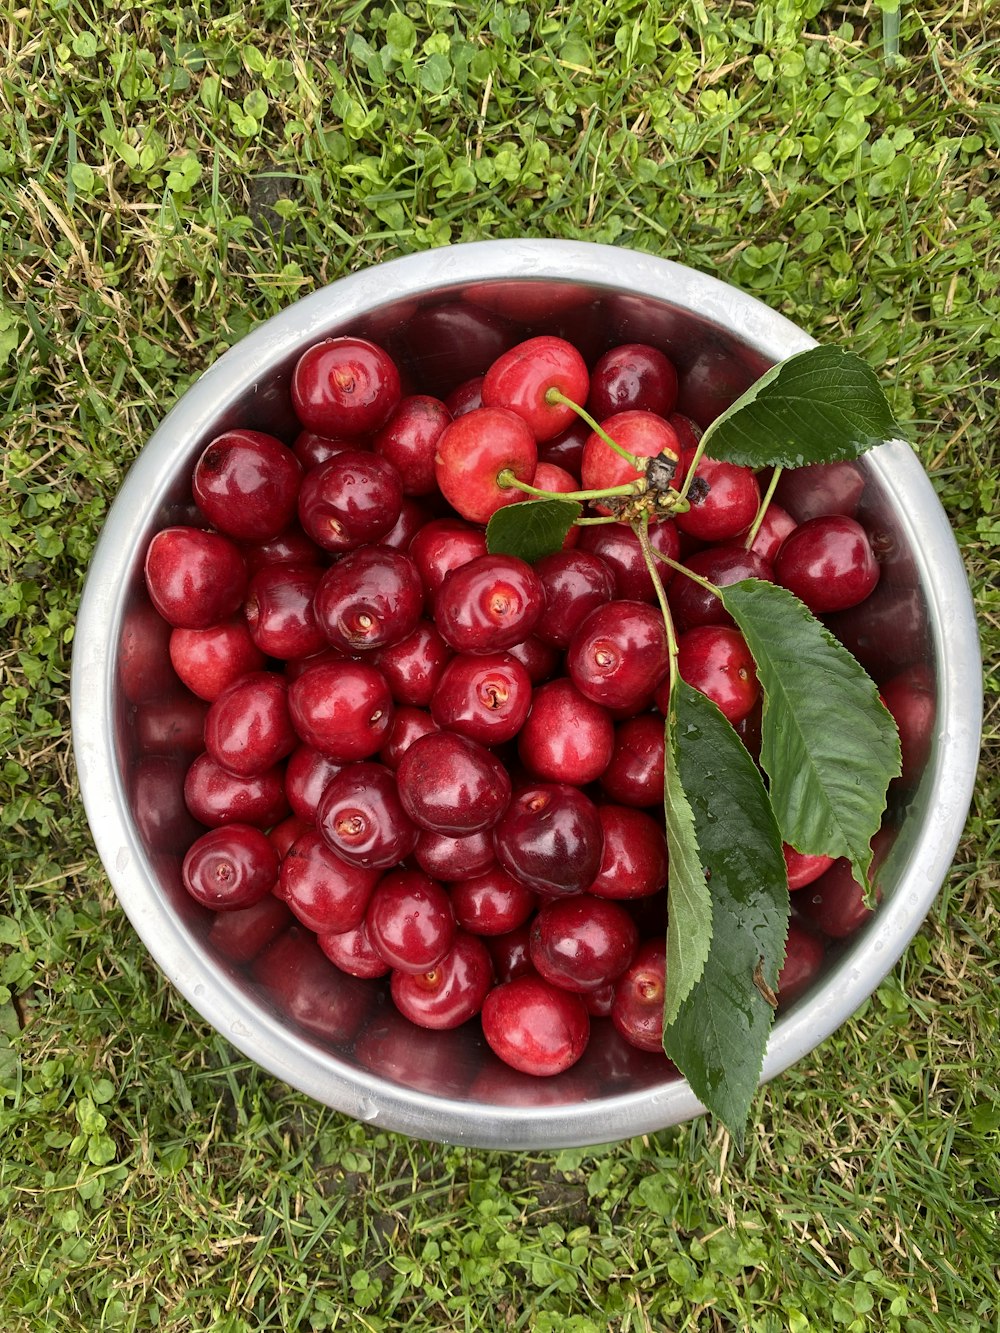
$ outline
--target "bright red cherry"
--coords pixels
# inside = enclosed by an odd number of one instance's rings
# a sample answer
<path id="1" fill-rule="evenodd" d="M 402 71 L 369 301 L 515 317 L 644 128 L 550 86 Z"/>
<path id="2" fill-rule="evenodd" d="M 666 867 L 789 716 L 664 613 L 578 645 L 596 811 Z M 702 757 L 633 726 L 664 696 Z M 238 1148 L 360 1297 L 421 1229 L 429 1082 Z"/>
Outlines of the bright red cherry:
<path id="1" fill-rule="evenodd" d="M 380 871 L 346 862 L 331 850 L 317 830 L 308 828 L 295 842 L 281 864 L 279 895 L 302 923 L 317 932 L 338 933 L 357 928 L 364 918 L 366 908 L 380 876 Z"/>
<path id="2" fill-rule="evenodd" d="M 528 771 L 542 781 L 562 782 L 584 786 L 600 777 L 610 762 L 614 746 L 614 725 L 610 712 L 580 692 L 569 678 L 559 678 L 537 688 L 531 701 L 531 710 L 518 736 L 518 753 Z"/>
<path id="3" fill-rule="evenodd" d="M 187 688 L 203 700 L 211 702 L 229 685 L 247 673 L 261 670 L 265 665 L 265 653 L 254 643 L 247 625 L 241 620 L 229 620 L 203 629 L 176 628 L 169 632 L 169 656 L 177 675 Z"/>
<path id="4" fill-rule="evenodd" d="M 261 775 L 294 750 L 299 741 L 290 716 L 288 702 L 288 685 L 280 673 L 262 671 L 243 676 L 227 687 L 210 706 L 205 722 L 205 747 L 215 760 L 230 772 L 245 777 Z"/>
<path id="5" fill-rule="evenodd" d="M 668 671 L 669 663 L 666 630 L 660 610 L 642 602 L 612 601 L 591 611 L 579 625 L 569 646 L 566 659 L 568 672 L 577 688 L 594 702 L 616 710 L 635 708 L 652 699 L 653 692 Z"/>
<path id="6" fill-rule="evenodd" d="M 451 732 L 439 732 L 419 738 L 405 752 L 397 770 L 400 797 L 409 816 L 419 828 L 455 836 L 461 836 L 494 827 L 506 808 L 511 795 L 511 781 L 507 770 L 497 757 L 475 742 Z"/>
<path id="7" fill-rule="evenodd" d="M 658 939 L 648 941 L 641 945 L 632 963 L 617 981 L 611 1016 L 614 1026 L 625 1040 L 643 1050 L 658 1052 L 662 1051 L 662 1033 L 665 992 L 665 942 Z"/>
<path id="8" fill-rule="evenodd" d="M 450 890 L 452 907 L 459 925 L 473 934 L 488 936 L 504 935 L 526 922 L 539 902 L 535 893 L 496 864 L 484 873 L 452 884 Z"/>
<path id="9" fill-rule="evenodd" d="M 521 417 L 505 408 L 484 407 L 460 416 L 447 426 L 438 441 L 435 466 L 437 484 L 442 494 L 455 511 L 472 522 L 485 524 L 498 509 L 526 498 L 521 490 L 502 481 L 503 474 L 508 472 L 521 481 L 532 484 L 537 464 L 537 447 L 531 430 Z"/>
<path id="10" fill-rule="evenodd" d="M 306 657 L 322 650 L 329 642 L 316 620 L 314 605 L 315 594 L 324 570 L 318 565 L 301 566 L 274 564 L 259 569 L 251 578 L 244 605 L 244 613 L 254 644 L 267 656 L 285 660 Z"/>
<path id="11" fill-rule="evenodd" d="M 690 509 L 676 516 L 676 523 L 681 532 L 704 541 L 716 543 L 730 540 L 747 530 L 753 522 L 760 504 L 760 491 L 756 476 L 751 469 L 703 455 L 695 472 L 696 480 L 688 494 Z"/>
<path id="12" fill-rule="evenodd" d="M 823 855 L 812 855 L 799 852 L 786 843 L 782 845 L 786 866 L 789 890 L 794 891 L 811 884 L 833 865 L 834 858 Z"/>
<path id="13" fill-rule="evenodd" d="M 355 927 L 341 932 L 317 932 L 317 941 L 324 954 L 342 971 L 352 976 L 371 979 L 386 975 L 390 970 L 370 940 L 365 921 Z"/>
<path id="14" fill-rule="evenodd" d="M 433 519 L 424 525 L 411 541 L 408 552 L 418 566 L 428 597 L 432 597 L 452 570 L 476 558 L 487 554 L 486 539 L 484 530 L 457 518 Z"/>
<path id="15" fill-rule="evenodd" d="M 335 761 L 341 763 L 366 758 L 376 753 L 386 741 L 392 723 L 393 703 L 386 681 L 375 668 L 364 663 L 344 661 L 311 667 L 290 684 L 288 698 L 292 722 L 301 740 Z"/>
<path id="16" fill-rule="evenodd" d="M 745 640 L 737 629 L 715 625 L 696 627 L 678 637 L 678 671 L 686 682 L 703 693 L 715 703 L 734 726 L 749 714 L 761 693 L 755 663 Z M 664 700 L 658 696 L 657 703 L 662 706 Z"/>
<path id="17" fill-rule="evenodd" d="M 499 357 L 486 373 L 482 388 L 484 406 L 509 409 L 524 419 L 536 441 L 540 442 L 555 438 L 571 424 L 576 415 L 572 407 L 550 399 L 549 391 L 556 390 L 576 404 L 584 405 L 589 391 L 589 377 L 586 364 L 576 347 L 562 338 L 543 335 L 519 343 Z"/>
<path id="18" fill-rule="evenodd" d="M 773 501 L 768 506 L 750 549 L 762 557 L 769 565 L 773 565 L 774 558 L 781 544 L 796 526 L 795 520 L 780 506 Z"/>
<path id="19" fill-rule="evenodd" d="M 865 530 L 855 519 L 842 515 L 831 514 L 807 520 L 792 531 L 779 548 L 774 561 L 775 579 L 797 596 L 816 614 L 843 610 L 861 603 L 873 591 L 879 580 L 880 568 Z"/>
<path id="20" fill-rule="evenodd" d="M 294 410 L 305 428 L 328 438 L 344 437 L 353 438 L 372 434 L 384 425 L 398 405 L 402 393 L 399 373 L 392 358 L 376 344 L 354 337 L 337 337 L 315 344 L 299 358 L 292 375 L 291 392 Z"/>
<path id="21" fill-rule="evenodd" d="M 620 900 L 641 899 L 665 890 L 667 881 L 667 848 L 662 823 L 640 809 L 609 804 L 597 807 L 604 836 L 604 850 L 599 874 L 588 888 L 588 894 L 605 899 Z"/>
<path id="22" fill-rule="evenodd" d="M 621 723 L 616 727 L 612 757 L 600 780 L 603 790 L 613 802 L 631 807 L 662 806 L 664 791 L 664 717 L 659 713 L 645 713 Z"/>
<path id="23" fill-rule="evenodd" d="M 182 875 L 185 888 L 202 905 L 216 911 L 232 911 L 249 907 L 270 893 L 278 878 L 279 858 L 267 837 L 260 829 L 245 824 L 231 823 L 224 827 L 212 829 L 194 841 L 183 858 Z"/>
<path id="24" fill-rule="evenodd" d="M 501 1060 L 521 1072 L 538 1076 L 550 1076 L 563 1072 L 578 1061 L 587 1045 L 590 1029 L 589 1015 L 581 998 L 557 987 L 536 975 L 518 977 L 495 987 L 487 995 L 482 1007 L 482 1029 L 488 1045 Z"/>
<path id="25" fill-rule="evenodd" d="M 514 738 L 522 728 L 532 705 L 531 679 L 522 664 L 505 652 L 488 654 L 459 654 L 451 658 L 438 681 L 431 707 L 432 716 L 439 727 L 463 735 L 488 747 L 501 744 Z"/>
<path id="26" fill-rule="evenodd" d="M 438 964 L 451 947 L 455 936 L 456 924 L 449 897 L 441 885 L 419 871 L 400 870 L 384 875 L 372 893 L 365 917 L 368 936 L 376 950 L 389 966 L 402 972 L 421 973 Z"/>
<path id="27" fill-rule="evenodd" d="M 163 529 L 152 538 L 145 560 L 145 579 L 151 601 L 163 619 L 175 628 L 204 629 L 233 617 L 242 604 L 247 584 L 246 566 L 241 551 L 232 540 L 218 533 L 181 525 Z"/>
<path id="28" fill-rule="evenodd" d="M 667 421 L 653 413 L 639 410 L 620 412 L 600 422 L 602 429 L 621 447 L 637 457 L 654 457 L 664 454 L 670 459 L 677 460 L 680 452 L 676 434 Z M 603 438 L 595 432 L 589 436 L 584 449 L 581 467 L 581 479 L 584 489 L 598 489 L 621 485 L 636 480 L 640 475 L 630 463 L 609 447 Z"/>
<path id="29" fill-rule="evenodd" d="M 448 953 L 429 969 L 421 972 L 395 970 L 390 981 L 390 992 L 397 1009 L 412 1022 L 424 1028 L 440 1031 L 451 1031 L 478 1014 L 493 983 L 493 969 L 489 951 L 480 939 L 459 930 Z"/>
<path id="30" fill-rule="evenodd" d="M 215 528 L 228 536 L 244 541 L 263 541 L 275 538 L 289 526 L 296 515 L 297 499 L 303 468 L 293 451 L 275 437 L 257 431 L 238 429 L 221 434 L 205 448 L 195 465 L 192 476 L 193 496 L 200 510 Z"/>

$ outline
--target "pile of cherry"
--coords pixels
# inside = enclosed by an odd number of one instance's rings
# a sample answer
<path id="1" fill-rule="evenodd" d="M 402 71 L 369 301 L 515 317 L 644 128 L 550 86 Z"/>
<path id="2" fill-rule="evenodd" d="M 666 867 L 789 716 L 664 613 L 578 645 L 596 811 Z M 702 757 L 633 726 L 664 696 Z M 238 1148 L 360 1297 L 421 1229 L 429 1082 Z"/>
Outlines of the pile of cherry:
<path id="1" fill-rule="evenodd" d="M 562 550 L 534 563 L 487 553 L 485 523 L 500 506 L 530 497 L 510 480 L 553 494 L 620 487 L 638 474 L 549 389 L 583 406 L 626 451 L 674 460 L 680 487 L 701 431 L 676 411 L 677 372 L 658 349 L 636 343 L 609 350 L 590 371 L 573 345 L 552 336 L 528 339 L 442 401 L 407 389 L 390 355 L 370 342 L 345 336 L 313 345 L 296 364 L 291 395 L 302 429 L 291 445 L 252 429 L 229 430 L 205 447 L 191 476 L 199 523 L 158 532 L 144 566 L 150 599 L 168 626 L 171 667 L 200 705 L 201 751 L 187 769 L 183 800 L 204 830 L 183 857 L 183 884 L 198 902 L 220 914 L 219 942 L 243 962 L 282 932 L 290 911 L 340 970 L 359 979 L 388 976 L 390 995 L 403 1016 L 424 1028 L 450 1030 L 478 1017 L 487 1043 L 511 1067 L 538 1076 L 565 1071 L 586 1049 L 592 1016 L 609 1017 L 626 1041 L 647 1052 L 661 1050 L 667 857 L 663 815 L 663 721 L 669 685 L 666 629 L 638 540 L 624 521 L 573 527 Z M 863 527 L 846 515 L 823 515 L 798 524 L 774 502 L 748 549 L 745 539 L 760 506 L 761 480 L 749 469 L 702 457 L 686 511 L 651 524 L 653 547 L 719 586 L 749 576 L 783 583 L 818 613 L 858 605 L 875 587 L 879 569 Z M 750 651 L 715 595 L 663 563 L 683 678 L 713 698 L 753 751 L 759 744 L 760 691 Z M 866 915 L 844 865 L 786 850 L 790 890 L 823 878 L 831 888 L 794 917 L 779 996 L 797 995 L 820 967 L 825 935 L 847 935 Z M 611 499 L 586 510 L 591 518 L 613 514 Z"/>

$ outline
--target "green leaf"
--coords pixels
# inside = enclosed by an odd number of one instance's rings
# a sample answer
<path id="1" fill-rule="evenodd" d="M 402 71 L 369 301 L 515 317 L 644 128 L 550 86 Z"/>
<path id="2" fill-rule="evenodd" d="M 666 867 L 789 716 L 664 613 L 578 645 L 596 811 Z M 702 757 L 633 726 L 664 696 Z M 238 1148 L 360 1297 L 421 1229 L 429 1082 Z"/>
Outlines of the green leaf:
<path id="1" fill-rule="evenodd" d="M 751 1103 L 757 1088 L 774 1011 L 766 992 L 774 992 L 784 956 L 789 910 L 786 870 L 778 827 L 759 771 L 734 730 L 713 702 L 681 680 L 671 691 L 671 709 L 676 708 L 680 777 L 690 806 L 702 861 L 707 868 L 712 927 L 711 948 L 701 975 L 664 1032 L 664 1050 L 687 1078 L 697 1096 L 728 1127 L 741 1151 Z"/>
<path id="2" fill-rule="evenodd" d="M 497 510 L 490 519 L 487 528 L 487 549 L 492 554 L 503 554 L 516 556 L 530 563 L 560 550 L 568 532 L 582 512 L 580 502 L 544 499 L 512 504 Z"/>
<path id="3" fill-rule="evenodd" d="M 685 722 L 680 722 L 674 696 L 682 697 L 687 688 L 681 680 L 672 689 L 665 738 L 665 818 L 669 861 L 668 882 L 668 925 L 666 955 L 666 993 L 663 1018 L 665 1028 L 673 1021 L 681 1005 L 699 980 L 709 955 L 713 929 L 711 897 L 705 875 L 694 818 L 680 775 L 680 767 L 688 739 Z"/>
<path id="4" fill-rule="evenodd" d="M 821 346 L 798 353 L 773 367 L 709 426 L 704 435 L 704 451 L 714 458 L 756 468 L 772 465 L 790 467 L 856 458 L 877 444 L 902 436 L 876 375 L 862 358 L 837 346 Z"/>
<path id="5" fill-rule="evenodd" d="M 761 763 L 770 780 L 770 798 L 783 839 L 801 852 L 849 858 L 859 885 L 866 886 L 872 855 L 869 843 L 881 824 L 889 782 L 900 772 L 900 748 L 897 727 L 879 699 L 876 686 L 853 657 L 791 592 L 776 585 L 749 579 L 721 589 L 723 603 L 740 628 L 755 660 L 763 694 Z"/>

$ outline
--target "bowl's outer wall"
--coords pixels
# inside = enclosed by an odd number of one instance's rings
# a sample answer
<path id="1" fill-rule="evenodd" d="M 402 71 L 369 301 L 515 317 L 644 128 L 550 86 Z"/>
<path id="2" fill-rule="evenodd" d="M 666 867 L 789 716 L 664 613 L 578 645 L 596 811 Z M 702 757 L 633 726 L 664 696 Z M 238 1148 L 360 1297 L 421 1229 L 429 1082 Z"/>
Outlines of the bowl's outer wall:
<path id="1" fill-rule="evenodd" d="M 538 330 L 561 331 L 597 352 L 620 341 L 652 341 L 676 359 L 682 371 L 682 409 L 705 422 L 776 361 L 815 344 L 803 331 L 755 299 L 707 275 L 640 253 L 581 243 L 524 240 L 475 243 L 414 255 L 362 271 L 306 298 L 258 328 L 211 366 L 171 411 L 140 454 L 109 514 L 88 575 L 75 636 L 72 688 L 73 739 L 83 799 L 99 853 L 122 905 L 159 966 L 204 1018 L 256 1062 L 309 1095 L 349 1115 L 416 1136 L 488 1147 L 551 1147 L 612 1141 L 679 1123 L 704 1110 L 684 1079 L 668 1079 L 608 1038 L 602 1054 L 556 1080 L 530 1080 L 496 1070 L 473 1031 L 425 1039 L 414 1068 L 404 1068 L 400 1051 L 420 1044 L 392 1030 L 394 1018 L 381 1001 L 375 1002 L 355 1043 L 330 1040 L 328 1023 L 305 1014 L 311 1036 L 238 969 L 223 963 L 206 942 L 208 918 L 178 886 L 183 808 L 177 808 L 183 764 L 149 760 L 138 777 L 131 712 L 118 687 L 119 647 L 124 621 L 143 602 L 143 555 L 155 531 L 188 515 L 190 469 L 207 442 L 224 429 L 247 425 L 291 438 L 295 430 L 288 385 L 296 357 L 311 343 L 340 332 L 363 332 L 421 368 L 437 390 L 494 340 Z M 813 1048 L 855 1011 L 889 971 L 919 927 L 950 866 L 969 806 L 979 747 L 982 689 L 978 636 L 966 576 L 946 516 L 909 445 L 891 441 L 857 464 L 865 482 L 860 515 L 877 536 L 884 559 L 876 611 L 859 625 L 845 621 L 844 638 L 877 679 L 916 662 L 931 670 L 936 690 L 935 730 L 924 772 L 896 810 L 897 835 L 882 870 L 883 904 L 864 929 L 832 951 L 822 978 L 775 1022 L 761 1076 L 769 1080 Z M 137 781 L 157 795 L 156 827 L 136 816 Z"/>

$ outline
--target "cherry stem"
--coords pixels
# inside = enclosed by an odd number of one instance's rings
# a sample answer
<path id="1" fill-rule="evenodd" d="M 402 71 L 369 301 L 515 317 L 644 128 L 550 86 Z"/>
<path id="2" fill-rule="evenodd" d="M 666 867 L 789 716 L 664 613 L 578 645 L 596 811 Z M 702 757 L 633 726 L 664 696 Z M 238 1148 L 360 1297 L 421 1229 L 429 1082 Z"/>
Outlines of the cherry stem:
<path id="1" fill-rule="evenodd" d="M 638 471 L 643 471 L 646 465 L 646 460 L 641 460 L 618 444 L 585 409 L 562 393 L 557 387 L 553 386 L 546 391 L 545 398 L 546 402 L 552 405 L 559 404 L 569 407 L 614 451 Z"/>
<path id="2" fill-rule="evenodd" d="M 619 516 L 614 515 L 579 518 L 575 520 L 575 526 L 589 526 L 609 524 L 620 522 Z"/>
<path id="3" fill-rule="evenodd" d="M 757 536 L 772 499 L 783 469 L 781 466 L 776 466 L 760 504 L 757 513 L 744 541 L 744 548 L 750 550 Z"/>
<path id="4" fill-rule="evenodd" d="M 501 489 L 516 488 L 534 497 L 564 501 L 588 501 L 620 496 L 631 496 L 643 494 L 648 487 L 644 478 L 638 478 L 634 481 L 613 487 L 565 492 L 555 492 L 539 489 L 517 478 L 510 469 L 505 468 L 497 474 L 497 484 Z"/>
<path id="5" fill-rule="evenodd" d="M 658 551 L 649 544 L 650 554 L 655 560 L 665 564 L 676 572 L 685 575 L 705 590 L 721 599 L 722 595 L 720 588 L 683 564 L 674 560 L 663 553 Z"/>
<path id="6" fill-rule="evenodd" d="M 670 688 L 672 692 L 676 684 L 678 671 L 677 666 L 678 647 L 676 633 L 665 590 L 656 562 L 656 557 L 665 558 L 653 548 L 648 535 L 648 515 L 641 520 L 634 521 L 631 525 L 639 543 L 654 589 L 664 622 L 667 636 L 668 648 Z"/>

